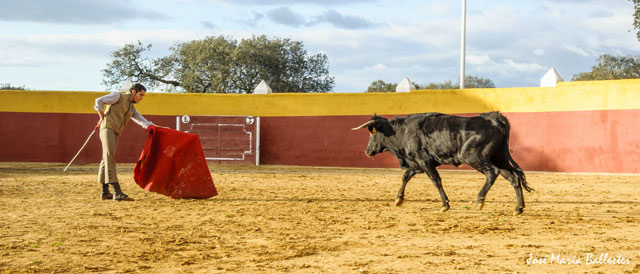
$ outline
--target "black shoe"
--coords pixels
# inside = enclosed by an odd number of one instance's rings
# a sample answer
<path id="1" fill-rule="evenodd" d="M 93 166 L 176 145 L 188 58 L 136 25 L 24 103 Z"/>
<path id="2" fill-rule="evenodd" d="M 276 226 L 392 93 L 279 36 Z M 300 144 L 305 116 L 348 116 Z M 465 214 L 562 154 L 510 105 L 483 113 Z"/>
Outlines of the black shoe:
<path id="1" fill-rule="evenodd" d="M 106 200 L 108 200 L 113 199 L 113 195 L 109 190 L 108 184 L 102 184 L 102 190 L 101 199 Z"/>
<path id="2" fill-rule="evenodd" d="M 120 201 L 134 201 L 134 199 L 129 197 L 125 194 L 122 191 L 118 182 L 113 182 L 115 183 L 110 183 L 114 189 L 115 193 L 115 195 L 113 195 L 113 200 Z"/>
<path id="3" fill-rule="evenodd" d="M 130 197 L 123 193 L 121 193 L 119 194 L 113 195 L 113 198 L 111 199 L 118 201 L 134 201 L 134 199 Z"/>

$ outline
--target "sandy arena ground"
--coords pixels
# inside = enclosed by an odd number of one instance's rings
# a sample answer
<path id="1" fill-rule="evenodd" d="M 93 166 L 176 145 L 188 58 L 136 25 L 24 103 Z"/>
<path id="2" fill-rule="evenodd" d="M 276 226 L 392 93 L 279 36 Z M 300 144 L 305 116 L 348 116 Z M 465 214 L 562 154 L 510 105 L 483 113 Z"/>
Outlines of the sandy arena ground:
<path id="1" fill-rule="evenodd" d="M 405 203 L 400 207 L 394 207 L 394 199 L 400 184 L 402 172 L 398 169 L 350 169 L 268 166 L 253 167 L 210 165 L 219 196 L 206 200 L 175 200 L 140 189 L 132 179 L 132 165 L 119 165 L 119 175 L 125 192 L 136 199 L 135 203 L 98 200 L 100 188 L 95 181 L 97 165 L 72 166 L 67 173 L 61 173 L 64 164 L 0 163 L 0 273 L 44 272 L 49 273 L 279 273 L 283 272 L 306 273 L 546 273 L 640 273 L 640 176 L 527 173 L 530 184 L 537 191 L 524 194 L 527 205 L 523 216 L 511 216 L 516 201 L 513 188 L 501 177 L 488 194 L 484 209 L 479 212 L 472 203 L 484 181 L 483 176 L 473 171 L 441 171 L 444 187 L 451 200 L 451 211 L 439 214 L 440 203 L 438 193 L 424 174 L 417 175 L 407 186 Z"/>

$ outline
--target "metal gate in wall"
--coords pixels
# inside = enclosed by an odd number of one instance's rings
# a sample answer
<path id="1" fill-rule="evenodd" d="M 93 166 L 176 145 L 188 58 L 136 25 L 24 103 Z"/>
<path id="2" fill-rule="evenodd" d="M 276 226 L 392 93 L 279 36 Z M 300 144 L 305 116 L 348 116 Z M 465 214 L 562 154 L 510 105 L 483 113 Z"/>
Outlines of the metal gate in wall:
<path id="1" fill-rule="evenodd" d="M 176 117 L 176 129 L 180 131 L 197 134 L 200 138 L 206 160 L 210 161 L 234 163 L 243 163 L 259 165 L 259 143 L 260 117 L 246 116 L 193 116 L 184 115 Z"/>

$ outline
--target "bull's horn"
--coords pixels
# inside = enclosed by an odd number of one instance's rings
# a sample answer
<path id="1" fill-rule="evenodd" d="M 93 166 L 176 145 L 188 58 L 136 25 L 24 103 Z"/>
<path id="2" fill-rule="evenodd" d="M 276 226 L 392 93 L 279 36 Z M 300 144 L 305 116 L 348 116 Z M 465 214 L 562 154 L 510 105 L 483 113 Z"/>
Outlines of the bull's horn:
<path id="1" fill-rule="evenodd" d="M 358 130 L 362 128 L 366 127 L 374 123 L 375 121 L 373 120 L 371 120 L 357 127 L 351 129 L 354 130 Z"/>

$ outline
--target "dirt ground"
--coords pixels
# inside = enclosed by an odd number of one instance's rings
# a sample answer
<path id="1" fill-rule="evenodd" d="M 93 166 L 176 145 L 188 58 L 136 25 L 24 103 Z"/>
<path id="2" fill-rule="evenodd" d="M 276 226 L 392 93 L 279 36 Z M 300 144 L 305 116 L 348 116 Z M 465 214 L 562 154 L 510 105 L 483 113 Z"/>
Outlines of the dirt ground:
<path id="1" fill-rule="evenodd" d="M 399 208 L 393 204 L 403 173 L 398 169 L 358 169 L 262 166 L 258 167 L 217 165 L 209 165 L 220 195 L 206 200 L 174 200 L 139 188 L 132 179 L 132 165 L 119 165 L 119 176 L 125 192 L 135 198 L 135 203 L 98 200 L 100 188 L 95 181 L 97 165 L 72 166 L 67 173 L 62 173 L 63 164 L 19 163 L 0 163 L 0 273 L 44 272 L 69 273 L 276 273 L 283 272 L 306 273 L 545 273 L 640 273 L 640 176 L 542 173 L 527 172 L 527 178 L 535 192 L 524 194 L 527 205 L 523 216 L 511 216 L 516 202 L 513 188 L 501 177 L 488 194 L 484 209 L 479 211 L 472 202 L 483 184 L 483 175 L 472 171 L 441 171 L 444 187 L 451 200 L 451 211 L 439 213 L 440 203 L 438 193 L 424 174 L 417 175 L 407 186 L 405 203 Z"/>

